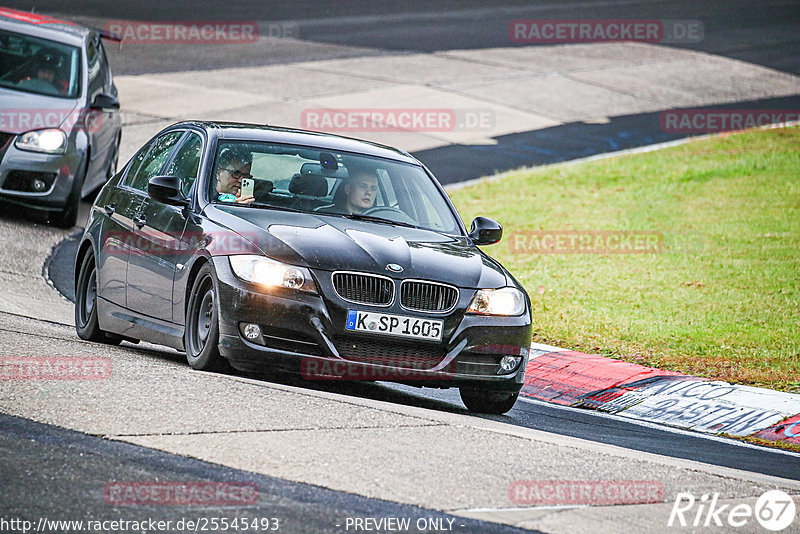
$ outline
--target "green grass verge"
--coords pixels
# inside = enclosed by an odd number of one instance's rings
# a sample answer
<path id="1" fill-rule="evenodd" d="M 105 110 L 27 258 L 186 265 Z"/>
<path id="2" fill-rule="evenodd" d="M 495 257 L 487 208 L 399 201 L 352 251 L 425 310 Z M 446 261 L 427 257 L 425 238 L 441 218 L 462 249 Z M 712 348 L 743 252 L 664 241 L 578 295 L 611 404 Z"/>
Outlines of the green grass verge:
<path id="1" fill-rule="evenodd" d="M 506 236 L 500 243 L 483 249 L 503 263 L 527 288 L 533 304 L 534 341 L 610 356 L 631 362 L 743 384 L 800 392 L 800 127 L 745 132 L 698 140 L 662 150 L 589 162 L 515 171 L 501 178 L 452 191 L 451 196 L 465 222 L 480 214 L 502 222 Z M 637 230 L 661 233 L 664 242 L 657 253 L 639 254 L 578 253 L 574 254 L 512 253 L 514 232 L 559 231 Z"/>

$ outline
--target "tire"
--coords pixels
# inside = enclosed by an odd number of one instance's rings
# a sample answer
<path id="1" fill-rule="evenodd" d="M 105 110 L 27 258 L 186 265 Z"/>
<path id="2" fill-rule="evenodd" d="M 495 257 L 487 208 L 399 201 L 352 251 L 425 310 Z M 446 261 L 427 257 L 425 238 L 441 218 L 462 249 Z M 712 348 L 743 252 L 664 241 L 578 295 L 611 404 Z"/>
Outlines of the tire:
<path id="1" fill-rule="evenodd" d="M 98 315 L 96 303 L 97 299 L 96 265 L 92 251 L 86 253 L 78 268 L 79 269 L 75 291 L 75 321 L 76 331 L 79 337 L 84 340 L 116 345 L 121 342 L 122 338 L 106 332 L 99 328 Z"/>
<path id="2" fill-rule="evenodd" d="M 460 388 L 460 394 L 462 401 L 469 411 L 478 413 L 493 414 L 499 415 L 504 414 L 512 409 L 518 398 L 519 392 L 512 393 L 508 392 L 479 390 Z"/>
<path id="3" fill-rule="evenodd" d="M 86 162 L 80 175 L 76 174 L 73 180 L 71 189 L 63 209 L 51 213 L 50 218 L 51 224 L 59 228 L 71 228 L 76 225 L 81 199 L 81 193 L 88 169 L 89 159 L 87 152 Z"/>
<path id="4" fill-rule="evenodd" d="M 227 369 L 227 360 L 220 355 L 218 344 L 219 340 L 219 325 L 217 296 L 214 274 L 210 266 L 207 264 L 201 267 L 194 280 L 188 301 L 186 314 L 184 342 L 188 364 L 194 369 L 206 371 L 222 371 Z"/>

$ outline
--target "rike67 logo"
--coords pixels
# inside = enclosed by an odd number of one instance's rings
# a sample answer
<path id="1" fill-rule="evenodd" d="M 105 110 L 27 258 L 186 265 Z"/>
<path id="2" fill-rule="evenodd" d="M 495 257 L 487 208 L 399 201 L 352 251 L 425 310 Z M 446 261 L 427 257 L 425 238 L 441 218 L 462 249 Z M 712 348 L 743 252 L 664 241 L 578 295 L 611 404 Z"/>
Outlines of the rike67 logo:
<path id="1" fill-rule="evenodd" d="M 765 529 L 776 532 L 786 529 L 794 522 L 796 515 L 796 506 L 792 497 L 781 490 L 770 490 L 761 495 L 753 506 L 746 503 L 719 503 L 719 493 L 701 495 L 699 499 L 690 493 L 677 493 L 667 525 L 671 527 L 693 527 L 692 531 L 696 532 L 697 527 L 713 527 L 738 528 L 752 525 L 753 518 Z"/>

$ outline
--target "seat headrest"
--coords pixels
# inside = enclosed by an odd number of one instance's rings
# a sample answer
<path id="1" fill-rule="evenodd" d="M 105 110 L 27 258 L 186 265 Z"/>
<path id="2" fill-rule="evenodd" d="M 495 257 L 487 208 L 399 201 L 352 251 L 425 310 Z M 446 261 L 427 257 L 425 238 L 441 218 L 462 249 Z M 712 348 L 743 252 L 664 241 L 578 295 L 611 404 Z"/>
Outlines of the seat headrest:
<path id="1" fill-rule="evenodd" d="M 323 197 L 328 195 L 328 183 L 325 177 L 319 175 L 309 174 L 296 174 L 290 179 L 289 191 L 294 194 L 306 195 L 318 197 Z"/>

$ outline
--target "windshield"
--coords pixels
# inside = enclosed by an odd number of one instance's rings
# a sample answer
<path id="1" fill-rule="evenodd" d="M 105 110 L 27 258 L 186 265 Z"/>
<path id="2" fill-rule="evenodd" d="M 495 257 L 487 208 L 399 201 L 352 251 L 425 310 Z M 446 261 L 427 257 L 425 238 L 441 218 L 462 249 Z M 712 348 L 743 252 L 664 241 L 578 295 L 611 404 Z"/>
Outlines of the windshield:
<path id="1" fill-rule="evenodd" d="M 362 155 L 307 147 L 257 142 L 222 141 L 218 147 L 210 188 L 211 198 L 218 202 L 248 202 L 252 208 L 279 209 L 366 220 L 377 223 L 411 226 L 449 234 L 459 234 L 459 227 L 454 215 L 438 188 L 420 166 Z"/>
<path id="2" fill-rule="evenodd" d="M 44 95 L 68 98 L 76 98 L 80 91 L 79 48 L 43 39 L 0 29 L 0 87 Z"/>

